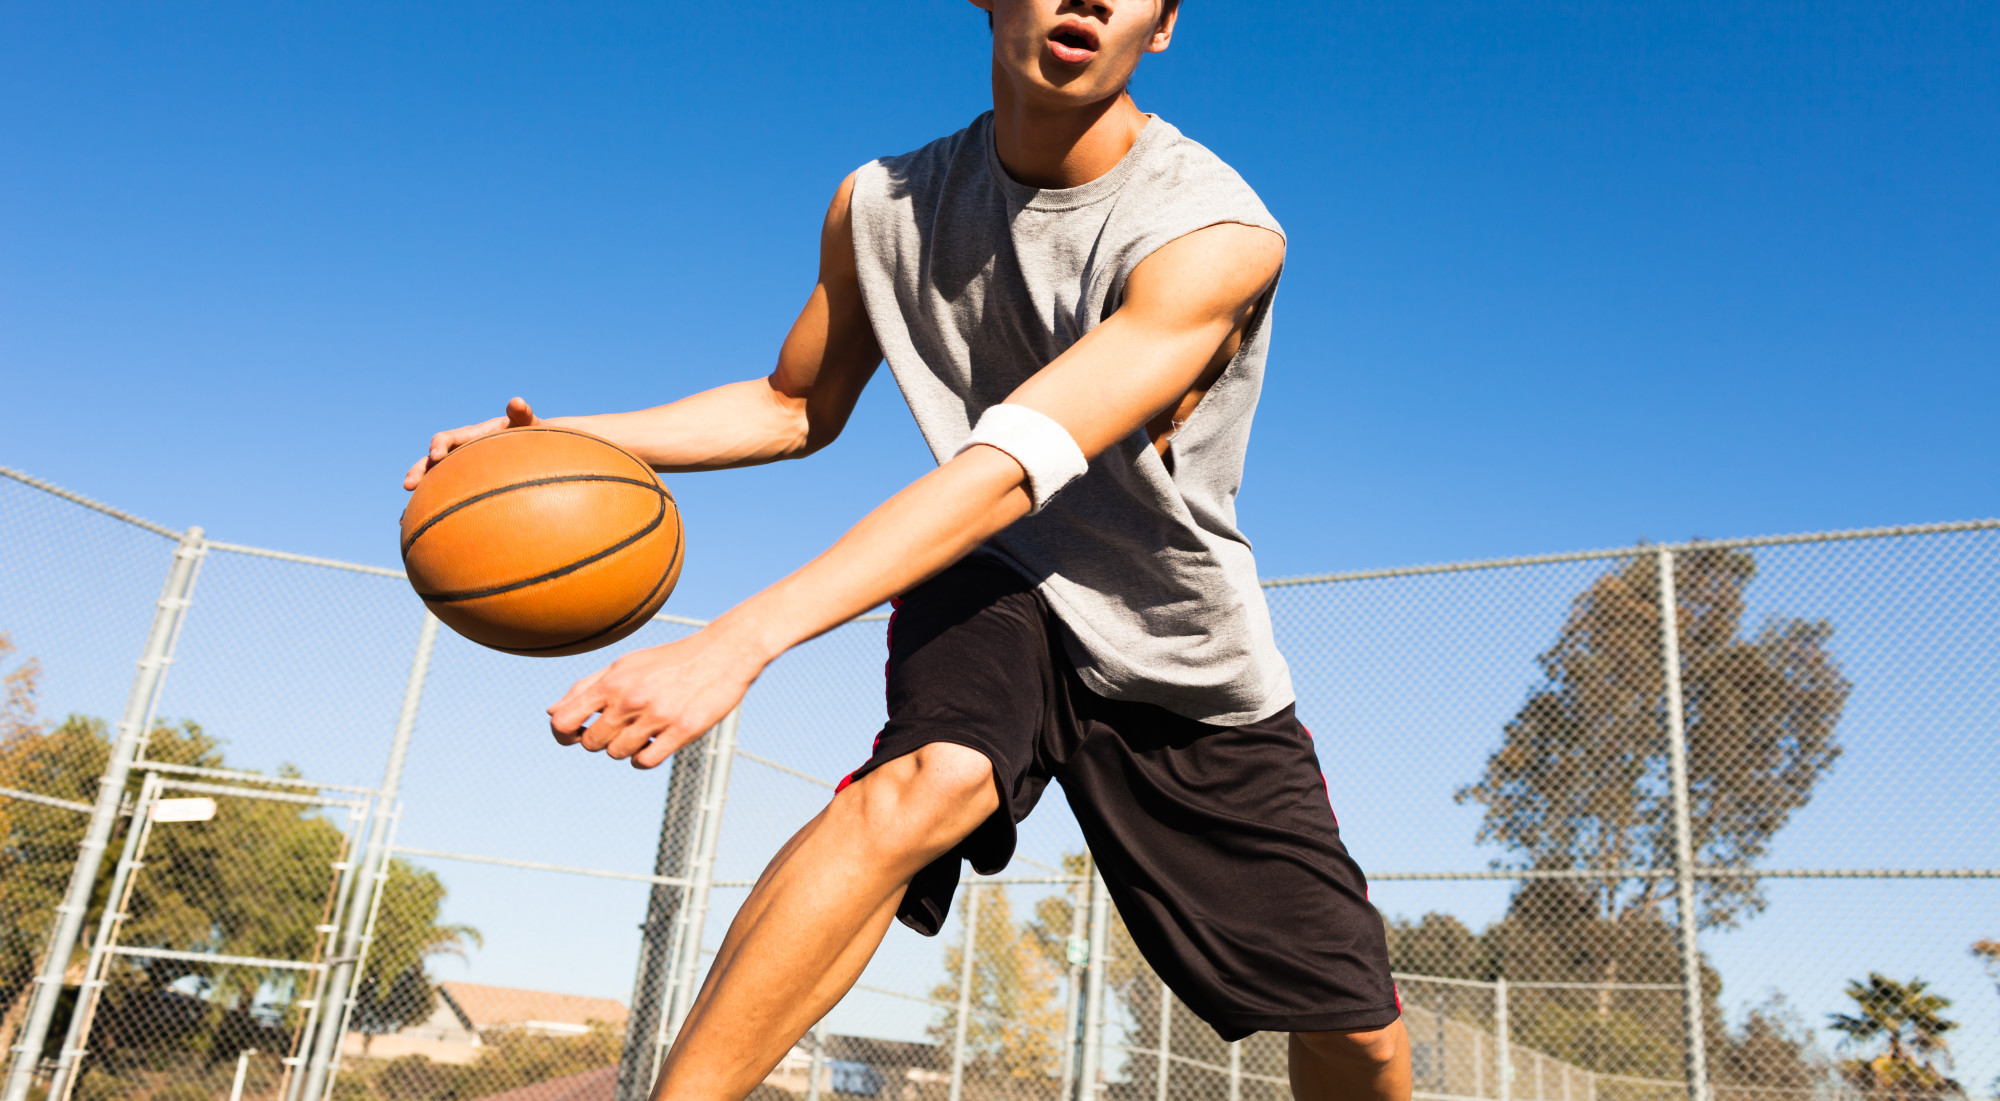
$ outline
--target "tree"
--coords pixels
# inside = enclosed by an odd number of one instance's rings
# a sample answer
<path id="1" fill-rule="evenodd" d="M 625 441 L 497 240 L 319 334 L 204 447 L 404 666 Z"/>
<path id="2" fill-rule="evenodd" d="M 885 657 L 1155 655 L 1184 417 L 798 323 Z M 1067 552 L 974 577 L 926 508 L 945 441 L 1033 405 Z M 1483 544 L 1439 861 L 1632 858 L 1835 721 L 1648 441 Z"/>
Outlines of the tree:
<path id="1" fill-rule="evenodd" d="M 225 797 L 214 820 L 156 825 L 118 935 L 122 944 L 182 951 L 301 960 L 325 953 L 324 937 L 343 848 L 343 830 L 320 808 L 289 802 Z M 118 1071 L 117 1050 L 176 1051 L 234 1057 L 233 1040 L 272 1026 L 250 1010 L 283 979 L 262 968 L 178 960 L 121 958 L 112 969 L 95 1022 L 93 1047 L 108 1059 L 97 1072 Z M 43 942 L 74 865 L 87 820 L 74 811 L 0 797 L 0 998 L 6 999 L 9 1040 L 18 1023 Z M 79 802 L 91 801 L 109 758 L 111 743 L 104 721 L 74 714 L 52 728 L 35 720 L 34 691 L 38 667 L 26 661 L 0 679 L 0 785 Z M 363 990 L 377 991 L 375 1021 L 427 1015 L 431 993 L 420 967 L 424 957 L 478 943 L 476 930 L 437 923 L 444 891 L 434 874 L 397 859 L 389 864 L 378 921 L 378 939 L 360 979 Z M 219 742 L 192 721 L 155 726 L 144 752 L 150 761 L 213 768 L 227 767 Z M 84 929 L 95 930 L 117 861 L 105 860 L 95 883 Z M 110 844 L 117 854 L 132 820 L 124 819 Z M 271 1036 L 237 1045 L 272 1049 Z M 271 788 L 295 794 L 301 787 L 289 784 Z M 279 775 L 295 780 L 298 771 L 286 766 Z M 74 958 L 79 963 L 88 949 L 87 937 Z M 135 795 L 144 767 L 130 781 Z M 0 635 L 0 658 L 9 649 Z"/>
<path id="2" fill-rule="evenodd" d="M 1537 658 L 1547 682 L 1517 711 L 1479 781 L 1458 790 L 1456 798 L 1487 808 L 1477 838 L 1515 851 L 1520 867 L 1536 869 L 1670 869 L 1674 852 L 1655 560 L 1644 554 L 1599 576 L 1575 601 L 1555 644 Z M 1700 547 L 1676 554 L 1674 570 L 1695 858 L 1716 866 L 1749 867 L 1766 852 L 1773 837 L 1810 798 L 1817 781 L 1841 754 L 1834 734 L 1852 686 L 1827 647 L 1834 630 L 1827 621 L 1776 617 L 1749 638 L 1742 635 L 1747 588 L 1757 574 L 1756 560 L 1745 550 Z M 1671 879 L 1642 877 L 1590 881 L 1596 912 L 1611 920 L 1658 910 L 1673 894 Z M 1700 880 L 1699 919 L 1704 926 L 1732 924 L 1765 905 L 1760 886 L 1752 876 Z"/>
<path id="3" fill-rule="evenodd" d="M 357 983 L 352 1027 L 370 1040 L 431 1016 L 437 1002 L 436 989 L 425 970 L 425 961 L 437 955 L 467 956 L 468 948 L 484 945 L 480 932 L 469 925 L 441 925 L 436 922 L 446 891 L 435 873 L 393 858 L 384 884 L 373 941 L 363 973 Z"/>
<path id="4" fill-rule="evenodd" d="M 1974 956 L 1982 960 L 1989 974 L 1995 980 L 1996 990 L 2000 990 L 2000 938 L 1987 938 L 1974 943 L 1971 950 Z M 2000 1094 L 2000 1077 L 1989 1088 L 1992 1093 Z"/>
<path id="5" fill-rule="evenodd" d="M 1402 918 L 1388 919 L 1385 924 L 1392 971 L 1488 982 L 1498 976 L 1497 966 L 1480 934 L 1475 933 L 1455 916 L 1431 911 L 1415 922 Z"/>
<path id="6" fill-rule="evenodd" d="M 0 1008 L 0 1050 L 10 1047 L 23 1016 L 37 955 L 36 947 L 55 903 L 25 870 L 45 862 L 47 843 L 40 835 L 60 831 L 65 816 L 75 817 L 72 812 L 0 796 Z M 38 730 L 36 694 L 40 670 L 34 659 L 26 659 L 0 676 L 0 786 L 23 788 L 12 747 Z M 0 632 L 0 662 L 16 650 L 8 636 Z"/>
<path id="7" fill-rule="evenodd" d="M 1748 1101 L 1765 1101 L 1774 1090 L 1788 1091 L 1798 1098 L 1812 1093 L 1827 1080 L 1828 1062 L 1817 1047 L 1809 1030 L 1782 998 L 1775 995 L 1763 1005 L 1750 1009 L 1742 1026 L 1719 1037 L 1711 1033 L 1711 1060 L 1722 1095 Z M 1730 1084 L 1750 1085 L 1756 1090 L 1742 1093 L 1727 1089 Z"/>
<path id="8" fill-rule="evenodd" d="M 1850 981 L 1846 993 L 1858 1009 L 1854 1014 L 1829 1013 L 1830 1027 L 1844 1036 L 1844 1046 L 1881 1045 L 1875 1057 L 1850 1059 L 1841 1065 L 1853 1085 L 1874 1097 L 1889 1099 L 1912 1098 L 1932 1099 L 1947 1095 L 1963 1095 L 1963 1086 L 1946 1075 L 1951 1060 L 1944 1036 L 1959 1024 L 1942 1016 L 1952 1001 L 1929 991 L 1927 982 L 1916 978 L 1903 983 L 1872 971 L 1866 981 Z"/>
<path id="9" fill-rule="evenodd" d="M 1458 790 L 1456 799 L 1486 807 L 1476 839 L 1510 849 L 1514 866 L 1533 870 L 1670 870 L 1675 861 L 1657 559 L 1642 554 L 1597 576 L 1574 601 L 1555 642 L 1536 658 L 1546 680 L 1515 713 L 1478 781 Z M 1738 549 L 1697 547 L 1674 555 L 1674 579 L 1693 848 L 1699 862 L 1737 868 L 1753 866 L 1841 754 L 1835 732 L 1852 687 L 1828 647 L 1834 629 L 1827 621 L 1777 617 L 1746 636 L 1747 590 L 1758 574 L 1755 556 Z M 1523 881 L 1504 918 L 1480 934 L 1476 953 L 1443 927 L 1391 929 L 1405 953 L 1430 952 L 1446 965 L 1526 981 L 1668 984 L 1682 977 L 1669 876 L 1637 876 Z M 1522 991 L 1513 1015 L 1522 1042 L 1603 1072 L 1667 1078 L 1678 1074 L 1678 1010 L 1664 994 L 1603 989 L 1591 992 Z M 1703 964 L 1704 1020 L 1720 1083 L 1763 1084 L 1812 1079 L 1823 1071 L 1806 1033 L 1767 1012 L 1753 1012 L 1739 1030 L 1725 1026 L 1718 976 Z M 1758 881 L 1748 876 L 1697 880 L 1698 924 L 1732 925 L 1765 905 Z"/>
<path id="10" fill-rule="evenodd" d="M 0 1047 L 10 1046 L 23 1021 L 42 947 L 66 887 L 87 820 L 74 810 L 0 796 L 0 1007 Z M 108 757 L 108 745 L 72 720 L 51 731 L 39 720 L 36 697 L 42 668 L 34 658 L 20 659 L 0 677 L 0 785 L 74 802 L 90 803 Z M 10 639 L 0 632 L 0 662 L 16 651 Z"/>
<path id="11" fill-rule="evenodd" d="M 1061 966 L 1045 952 L 1035 925 L 1015 922 L 1006 888 L 996 883 L 969 888 L 958 904 L 963 914 L 977 893 L 977 916 L 967 1035 L 967 1075 L 991 1079 L 1052 1078 L 1059 1074 L 1064 1016 Z M 945 978 L 932 992 L 932 999 L 956 1005 L 959 995 L 965 941 L 946 949 Z M 955 1042 L 956 1014 L 949 1012 L 929 1030 L 934 1040 L 944 1046 Z"/>

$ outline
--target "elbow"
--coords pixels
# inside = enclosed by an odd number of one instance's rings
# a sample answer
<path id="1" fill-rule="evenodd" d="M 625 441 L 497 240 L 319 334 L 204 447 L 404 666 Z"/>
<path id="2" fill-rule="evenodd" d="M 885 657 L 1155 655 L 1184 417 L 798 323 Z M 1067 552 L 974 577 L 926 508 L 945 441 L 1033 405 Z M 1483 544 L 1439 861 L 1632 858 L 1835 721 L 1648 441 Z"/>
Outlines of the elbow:
<path id="1" fill-rule="evenodd" d="M 788 434 L 791 442 L 786 458 L 803 458 L 818 452 L 839 438 L 846 424 L 848 409 L 825 403 L 800 402 L 792 416 Z"/>
<path id="2" fill-rule="evenodd" d="M 828 446 L 841 435 L 852 407 L 852 401 L 841 402 L 836 396 L 811 391 L 789 391 L 780 385 L 775 374 L 769 382 L 768 430 L 769 452 L 775 460 L 798 459 L 811 455 Z"/>
<path id="3" fill-rule="evenodd" d="M 794 459 L 803 458 L 816 453 L 832 443 L 839 437 L 844 424 L 815 424 L 808 421 L 796 438 L 796 442 L 790 453 L 785 457 Z"/>
<path id="4" fill-rule="evenodd" d="M 768 381 L 767 402 L 764 412 L 760 451 L 765 463 L 802 458 L 813 453 L 832 439 L 816 429 L 807 395 L 788 393 L 778 386 L 775 376 Z"/>
<path id="5" fill-rule="evenodd" d="M 778 461 L 802 459 L 814 454 L 831 444 L 840 436 L 844 423 L 832 423 L 802 414 L 788 420 L 774 435 L 773 458 Z"/>

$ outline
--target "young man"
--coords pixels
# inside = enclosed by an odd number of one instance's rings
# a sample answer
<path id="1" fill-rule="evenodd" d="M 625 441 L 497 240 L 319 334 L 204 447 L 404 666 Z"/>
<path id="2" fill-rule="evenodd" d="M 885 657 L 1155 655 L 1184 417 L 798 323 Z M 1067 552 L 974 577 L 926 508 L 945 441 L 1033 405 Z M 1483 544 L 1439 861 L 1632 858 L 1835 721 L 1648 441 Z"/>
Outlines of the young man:
<path id="1" fill-rule="evenodd" d="M 1261 378 L 1285 238 L 1252 190 L 1213 154 L 1136 108 L 1124 89 L 1143 54 L 1169 47 L 1176 0 L 971 0 L 992 18 L 994 110 L 959 133 L 858 170 L 838 187 L 822 228 L 819 280 L 770 374 L 642 412 L 549 420 L 612 438 L 667 473 L 803 458 L 832 441 L 885 356 L 940 466 L 880 506 L 820 557 L 686 639 L 626 656 L 575 685 L 548 713 L 556 740 L 654 768 L 718 721 L 778 654 L 896 596 L 888 676 L 891 717 L 870 758 L 773 860 L 733 923 L 655 1089 L 660 1101 L 740 1100 L 855 982 L 893 917 L 935 935 L 965 862 L 990 874 L 1009 860 L 1016 827 L 1052 777 L 1061 783 L 1135 942 L 1184 1003 L 1230 1040 L 1260 1029 L 1291 1032 L 1291 1083 L 1300 1098 L 1408 1098 L 1411 1072 L 1380 920 L 1340 839 L 1233 507 Z M 457 445 L 537 420 L 518 398 L 501 418 L 437 435 L 407 485 Z"/>

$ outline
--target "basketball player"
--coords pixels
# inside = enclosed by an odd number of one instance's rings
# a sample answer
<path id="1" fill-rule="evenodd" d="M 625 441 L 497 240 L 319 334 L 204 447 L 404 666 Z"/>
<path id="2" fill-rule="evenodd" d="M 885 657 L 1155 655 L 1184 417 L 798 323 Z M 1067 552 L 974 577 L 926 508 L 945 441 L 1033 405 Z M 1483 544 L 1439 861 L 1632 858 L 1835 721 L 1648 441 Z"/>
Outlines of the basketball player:
<path id="1" fill-rule="evenodd" d="M 914 152 L 869 163 L 840 183 L 823 223 L 818 282 L 768 375 L 639 412 L 541 421 L 517 398 L 502 418 L 437 435 L 405 485 L 458 445 L 513 425 L 564 424 L 612 439 L 666 473 L 799 459 L 831 443 L 884 358 L 940 465 L 873 511 L 822 555 L 686 639 L 630 654 L 576 684 L 548 713 L 556 740 L 653 768 L 719 721 L 777 655 L 893 597 L 887 721 L 869 758 L 773 860 L 734 921 L 655 1088 L 660 1101 L 735 1101 L 747 1095 L 856 980 L 894 917 L 933 936 L 943 924 L 963 863 L 992 874 L 1009 862 L 1016 830 L 1052 777 L 1061 784 L 1135 943 L 1183 1002 L 1227 1040 L 1265 1029 L 1290 1033 L 1290 1082 L 1301 1099 L 1408 1099 L 1412 1074 L 1380 920 L 1341 841 L 1233 507 L 1269 344 L 1271 303 L 1286 249 L 1280 226 L 1234 170 L 1163 120 L 1140 112 L 1124 89 L 1143 55 L 1169 47 L 1177 0 L 971 0 L 991 19 L 993 112 Z"/>

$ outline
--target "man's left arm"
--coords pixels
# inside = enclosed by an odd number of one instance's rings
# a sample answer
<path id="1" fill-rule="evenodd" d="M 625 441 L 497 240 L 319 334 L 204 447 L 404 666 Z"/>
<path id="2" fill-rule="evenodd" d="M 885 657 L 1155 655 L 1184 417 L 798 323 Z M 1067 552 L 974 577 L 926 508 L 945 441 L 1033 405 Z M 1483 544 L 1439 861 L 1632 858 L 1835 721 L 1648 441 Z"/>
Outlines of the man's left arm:
<path id="1" fill-rule="evenodd" d="M 555 737 L 650 769 L 707 730 L 740 701 L 752 681 L 777 656 L 939 573 L 1031 510 L 1026 471 L 1011 455 L 992 446 L 972 446 L 896 494 L 815 559 L 685 639 L 627 655 L 578 683 L 548 712 Z M 1283 262 L 1284 241 L 1269 230 L 1228 222 L 1188 234 L 1159 248 L 1130 273 L 1121 307 L 1011 394 L 1006 403 L 1035 410 L 1065 430 L 1086 459 L 1093 459 L 1195 392 L 1228 359 Z"/>

